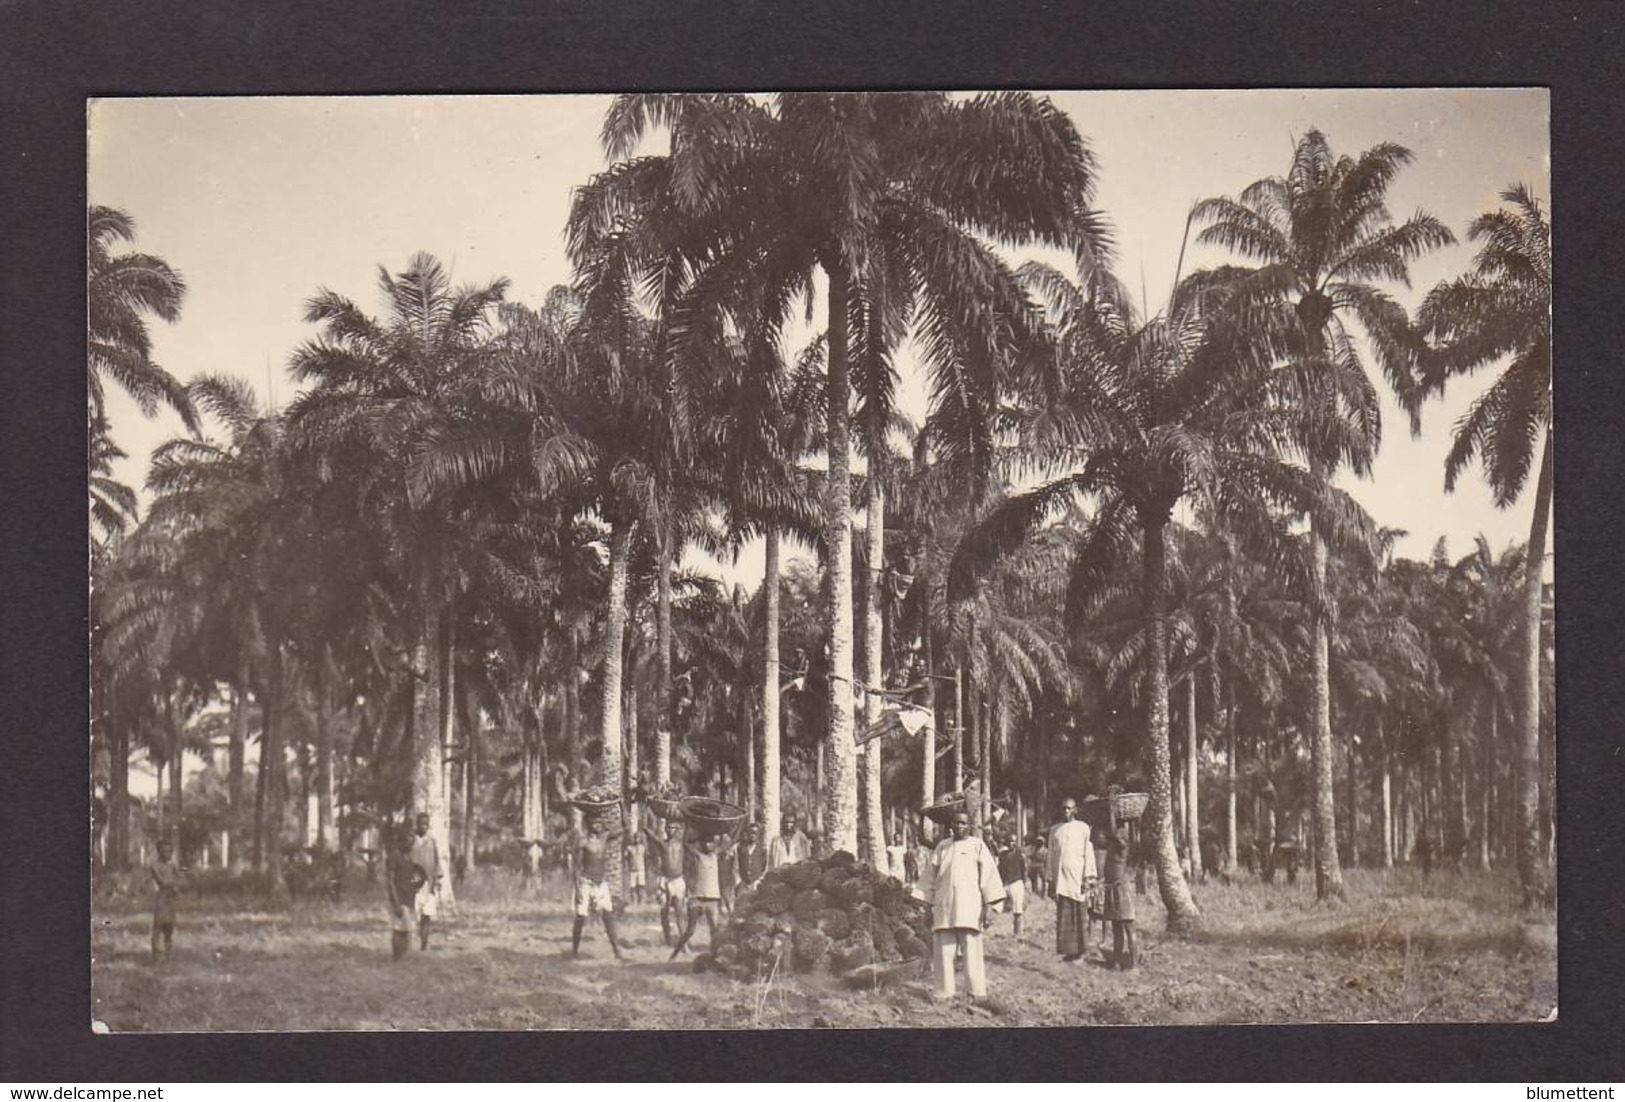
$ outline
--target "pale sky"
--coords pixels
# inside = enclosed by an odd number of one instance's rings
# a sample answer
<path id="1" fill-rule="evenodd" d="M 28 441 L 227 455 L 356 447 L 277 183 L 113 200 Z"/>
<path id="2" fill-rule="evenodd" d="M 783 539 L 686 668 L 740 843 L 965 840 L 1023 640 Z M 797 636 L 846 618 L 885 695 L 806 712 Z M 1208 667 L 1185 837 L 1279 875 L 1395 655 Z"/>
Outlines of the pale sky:
<path id="1" fill-rule="evenodd" d="M 572 188 L 607 165 L 596 139 L 609 97 L 600 96 L 112 99 L 90 105 L 89 202 L 123 208 L 137 220 L 137 248 L 162 256 L 183 274 L 190 288 L 178 324 L 151 323 L 156 359 L 183 382 L 208 371 L 240 375 L 281 404 L 294 392 L 284 369 L 292 349 L 315 332 L 301 321 L 304 300 L 322 286 L 350 296 L 371 314 L 384 311 L 375 287 L 379 265 L 398 272 L 419 249 L 437 255 L 460 283 L 509 277 L 511 299 L 534 304 L 570 275 L 561 237 Z M 1462 238 L 1469 220 L 1496 205 L 1499 190 L 1519 180 L 1549 199 L 1549 99 L 1544 89 L 1387 91 L 1068 92 L 1052 94 L 1093 148 L 1100 170 L 1097 204 L 1115 225 L 1120 277 L 1137 294 L 1143 285 L 1155 309 L 1166 300 L 1191 202 L 1236 193 L 1257 178 L 1285 173 L 1296 136 L 1319 126 L 1338 153 L 1356 154 L 1381 141 L 1398 141 L 1417 155 L 1388 192 L 1396 221 L 1424 207 Z M 1424 558 L 1441 534 L 1460 557 L 1482 531 L 1497 551 L 1528 534 L 1527 503 L 1497 511 L 1476 469 L 1443 494 L 1443 466 L 1451 426 L 1492 376 L 1458 383 L 1424 412 L 1424 436 L 1413 442 L 1403 415 L 1388 401 L 1382 450 L 1371 480 L 1343 482 L 1382 525 L 1409 530 L 1397 553 Z M 133 486 L 143 483 L 149 450 L 181 429 L 172 414 L 145 420 L 116 387 L 109 388 L 114 438 L 132 457 L 116 475 Z M 1413 289 L 1389 288 L 1409 308 L 1436 282 L 1467 270 L 1473 250 L 1458 244 L 1413 265 Z M 1224 261 L 1225 255 L 1191 247 L 1184 271 Z M 905 402 L 924 415 L 924 387 L 905 374 Z M 740 578 L 753 588 L 760 575 L 760 557 L 746 552 Z"/>

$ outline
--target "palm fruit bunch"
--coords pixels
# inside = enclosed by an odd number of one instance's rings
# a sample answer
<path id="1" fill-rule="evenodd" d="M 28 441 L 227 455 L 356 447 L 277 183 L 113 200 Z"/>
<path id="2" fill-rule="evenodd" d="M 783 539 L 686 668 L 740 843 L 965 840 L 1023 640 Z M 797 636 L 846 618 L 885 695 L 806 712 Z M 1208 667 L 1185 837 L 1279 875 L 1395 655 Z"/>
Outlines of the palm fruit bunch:
<path id="1" fill-rule="evenodd" d="M 931 916 L 924 903 L 914 899 L 900 882 L 858 862 L 844 850 L 821 860 L 809 860 L 770 871 L 754 889 L 740 892 L 729 924 L 718 932 L 715 948 L 696 961 L 696 969 L 717 971 L 739 979 L 754 979 L 771 971 L 844 974 L 865 966 L 923 959 L 930 941 Z"/>
<path id="2" fill-rule="evenodd" d="M 575 793 L 570 802 L 585 813 L 589 820 L 602 817 L 607 818 L 612 816 L 620 810 L 620 794 L 617 787 L 605 784 L 595 784 Z"/>
<path id="3" fill-rule="evenodd" d="M 639 795 L 656 815 L 662 819 L 677 820 L 682 819 L 681 802 L 687 794 L 680 786 L 672 782 L 668 782 L 646 790 L 640 782 Z"/>

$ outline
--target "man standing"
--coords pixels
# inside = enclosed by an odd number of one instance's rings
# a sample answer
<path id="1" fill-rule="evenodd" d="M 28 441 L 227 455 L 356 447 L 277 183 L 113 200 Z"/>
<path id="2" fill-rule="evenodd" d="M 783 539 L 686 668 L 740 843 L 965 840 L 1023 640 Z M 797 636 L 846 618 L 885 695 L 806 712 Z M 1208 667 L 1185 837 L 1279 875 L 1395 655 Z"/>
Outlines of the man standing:
<path id="1" fill-rule="evenodd" d="M 1051 829 L 1049 844 L 1049 896 L 1057 901 L 1057 951 L 1065 962 L 1074 963 L 1082 959 L 1086 951 L 1088 919 L 1087 904 L 1089 889 L 1096 876 L 1095 858 L 1088 825 L 1077 818 L 1077 802 L 1068 796 L 1062 803 L 1062 822 Z"/>
<path id="2" fill-rule="evenodd" d="M 694 932 L 701 917 L 706 918 L 710 939 L 710 948 L 714 951 L 716 933 L 721 917 L 720 913 L 723 896 L 717 839 L 710 835 L 700 838 L 697 844 L 688 848 L 688 861 L 693 871 L 692 892 L 689 898 L 686 928 L 681 935 L 669 959 L 675 960 L 686 947 Z"/>
<path id="3" fill-rule="evenodd" d="M 603 816 L 596 816 L 589 821 L 586 834 L 572 850 L 569 856 L 569 865 L 574 881 L 574 920 L 572 932 L 572 956 L 579 956 L 580 941 L 586 922 L 596 910 L 600 916 L 616 960 L 624 959 L 617 937 L 612 892 L 606 876 L 608 845 L 618 844 L 618 837 L 611 838 Z"/>
<path id="4" fill-rule="evenodd" d="M 415 920 L 416 897 L 424 882 L 422 872 L 411 860 L 410 853 L 413 842 L 413 833 L 403 825 L 388 831 L 388 854 L 386 862 L 386 887 L 389 909 L 393 960 L 399 961 L 407 954 Z"/>
<path id="5" fill-rule="evenodd" d="M 155 890 L 154 914 L 151 935 L 152 958 L 157 961 L 161 941 L 164 953 L 171 953 L 173 949 L 173 938 L 176 919 L 176 900 L 184 885 L 184 877 L 178 865 L 172 858 L 172 847 L 168 840 L 160 840 L 157 844 L 157 858 L 150 871 Z"/>
<path id="6" fill-rule="evenodd" d="M 660 893 L 661 905 L 660 918 L 665 944 L 671 944 L 673 918 L 679 925 L 683 922 L 684 907 L 687 896 L 687 884 L 684 876 L 685 846 L 681 833 L 681 824 L 674 820 L 666 822 L 664 838 L 647 827 L 644 831 L 660 857 Z"/>
<path id="7" fill-rule="evenodd" d="M 420 950 L 428 950 L 431 923 L 437 912 L 439 895 L 443 878 L 442 864 L 436 841 L 429 833 L 430 816 L 421 812 L 416 818 L 416 837 L 411 848 L 410 861 L 422 871 L 424 881 L 415 898 L 415 912 L 418 918 Z"/>
<path id="8" fill-rule="evenodd" d="M 745 828 L 743 838 L 737 847 L 737 865 L 742 888 L 753 888 L 767 870 L 767 847 L 761 842 L 756 824 L 750 824 Z"/>
<path id="9" fill-rule="evenodd" d="M 812 855 L 809 840 L 797 827 L 794 815 L 785 814 L 781 824 L 781 835 L 772 839 L 768 851 L 767 866 L 769 870 L 808 859 Z"/>
<path id="10" fill-rule="evenodd" d="M 955 957 L 962 954 L 971 997 L 982 998 L 988 994 L 981 933 L 991 922 L 993 908 L 1003 902 L 1005 894 L 994 856 L 983 841 L 971 834 L 969 814 L 963 811 L 955 812 L 951 825 L 952 835 L 937 845 L 922 890 L 931 909 L 933 922 L 935 998 L 946 1000 L 955 996 Z"/>

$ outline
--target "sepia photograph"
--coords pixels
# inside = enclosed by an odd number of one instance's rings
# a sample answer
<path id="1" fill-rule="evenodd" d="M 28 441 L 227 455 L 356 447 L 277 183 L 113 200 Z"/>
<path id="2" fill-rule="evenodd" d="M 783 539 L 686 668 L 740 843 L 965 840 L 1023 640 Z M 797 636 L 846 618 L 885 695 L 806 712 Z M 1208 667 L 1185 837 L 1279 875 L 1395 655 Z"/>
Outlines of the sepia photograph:
<path id="1" fill-rule="evenodd" d="M 1550 94 L 1544 88 L 1458 88 L 101 97 L 86 103 L 90 1028 L 99 1033 L 868 1029 L 1558 1021 Z"/>

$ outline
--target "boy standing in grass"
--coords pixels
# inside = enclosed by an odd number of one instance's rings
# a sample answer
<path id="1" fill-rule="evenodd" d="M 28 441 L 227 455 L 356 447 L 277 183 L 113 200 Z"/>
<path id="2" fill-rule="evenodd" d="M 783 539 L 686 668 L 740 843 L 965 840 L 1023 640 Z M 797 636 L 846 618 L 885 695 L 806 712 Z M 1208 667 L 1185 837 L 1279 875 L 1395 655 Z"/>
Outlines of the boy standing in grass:
<path id="1" fill-rule="evenodd" d="M 178 865 L 172 858 L 172 846 L 166 839 L 157 842 L 157 858 L 150 871 L 156 889 L 151 940 L 151 950 L 154 961 L 158 958 L 160 941 L 166 954 L 173 952 L 173 936 L 176 919 L 176 903 L 178 895 L 184 887 L 184 877 Z"/>
<path id="2" fill-rule="evenodd" d="M 1020 938 L 1022 931 L 1027 895 L 1025 858 L 1013 833 L 1001 837 L 997 861 L 1000 877 L 1004 886 L 1006 897 L 1006 907 L 1013 916 L 1013 936 Z"/>

